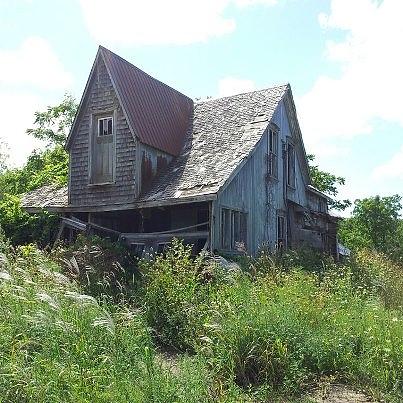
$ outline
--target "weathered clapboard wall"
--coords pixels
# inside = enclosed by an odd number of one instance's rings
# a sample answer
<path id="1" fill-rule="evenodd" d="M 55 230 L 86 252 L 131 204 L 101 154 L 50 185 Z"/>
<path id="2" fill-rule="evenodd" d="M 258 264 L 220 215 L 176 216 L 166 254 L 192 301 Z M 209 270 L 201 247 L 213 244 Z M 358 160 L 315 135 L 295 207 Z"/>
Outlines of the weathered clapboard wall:
<path id="1" fill-rule="evenodd" d="M 298 148 L 299 140 L 296 133 L 291 129 L 290 120 L 284 101 L 280 101 L 271 121 L 277 126 L 279 139 L 278 156 L 278 179 L 268 178 L 268 134 L 267 130 L 245 164 L 225 189 L 218 194 L 217 200 L 213 202 L 213 237 L 212 242 L 213 248 L 218 250 L 222 249 L 221 240 L 221 208 L 228 208 L 242 211 L 247 213 L 247 245 L 248 253 L 256 254 L 261 246 L 266 246 L 273 250 L 277 241 L 277 218 L 279 214 L 287 217 L 288 209 L 288 201 L 290 200 L 302 206 L 308 207 L 308 201 L 306 191 L 307 179 L 303 172 L 303 150 Z M 286 165 L 286 160 L 282 150 L 288 140 L 296 145 L 295 160 L 295 187 L 290 187 L 285 183 Z M 289 225 L 290 239 L 293 228 Z"/>
<path id="2" fill-rule="evenodd" d="M 267 134 L 260 141 L 255 151 L 231 182 L 223 191 L 218 194 L 217 200 L 213 202 L 213 211 L 214 217 L 213 221 L 214 235 L 213 241 L 214 249 L 221 250 L 221 208 L 228 208 L 241 211 L 247 214 L 247 249 L 249 253 L 256 254 L 258 246 L 264 242 L 267 238 L 266 218 L 267 212 L 267 190 L 266 186 L 267 162 Z"/>
<path id="3" fill-rule="evenodd" d="M 88 96 L 78 118 L 77 132 L 73 133 L 70 154 L 69 203 L 73 205 L 88 206 L 132 202 L 136 196 L 136 144 L 120 105 L 105 65 L 100 56 L 96 63 L 88 91 Z M 115 162 L 114 183 L 106 185 L 89 184 L 91 115 L 97 115 L 105 112 L 115 112 Z"/>

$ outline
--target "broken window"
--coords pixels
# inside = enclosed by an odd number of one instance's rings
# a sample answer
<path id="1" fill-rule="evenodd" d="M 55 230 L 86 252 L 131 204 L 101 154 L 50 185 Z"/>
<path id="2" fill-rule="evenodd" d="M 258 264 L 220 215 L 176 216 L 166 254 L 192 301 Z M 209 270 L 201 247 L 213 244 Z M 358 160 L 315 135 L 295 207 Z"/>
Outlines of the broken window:
<path id="1" fill-rule="evenodd" d="M 277 178 L 278 176 L 278 133 L 271 129 L 269 129 L 269 137 L 268 142 L 269 140 L 268 167 L 268 173 L 270 177 Z"/>
<path id="2" fill-rule="evenodd" d="M 287 185 L 292 186 L 290 187 L 295 187 L 295 153 L 294 146 L 290 143 L 288 143 L 287 148 Z"/>
<path id="3" fill-rule="evenodd" d="M 221 241 L 222 249 L 227 250 L 245 251 L 247 244 L 247 214 L 238 210 L 234 210 L 223 208 L 221 216 Z"/>
<path id="4" fill-rule="evenodd" d="M 98 119 L 98 136 L 102 136 L 111 135 L 113 134 L 113 118 L 111 117 L 105 117 L 107 118 L 102 118 Z"/>
<path id="5" fill-rule="evenodd" d="M 285 217 L 282 215 L 278 215 L 277 218 L 277 248 L 280 249 L 284 248 L 286 245 L 286 236 Z"/>

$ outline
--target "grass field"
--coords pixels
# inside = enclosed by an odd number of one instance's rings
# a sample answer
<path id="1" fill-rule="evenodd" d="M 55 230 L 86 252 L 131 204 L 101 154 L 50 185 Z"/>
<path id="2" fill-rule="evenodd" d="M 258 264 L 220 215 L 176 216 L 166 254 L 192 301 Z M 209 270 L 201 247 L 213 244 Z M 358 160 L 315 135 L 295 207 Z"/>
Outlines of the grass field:
<path id="1" fill-rule="evenodd" d="M 300 252 L 280 258 L 264 255 L 254 260 L 245 258 L 238 264 L 225 267 L 205 257 L 191 258 L 189 250 L 178 243 L 164 256 L 136 264 L 125 251 L 103 242 L 80 241 L 73 247 L 46 254 L 31 246 L 13 248 L 2 238 L 0 244 L 0 402 L 216 402 L 307 401 L 306 394 L 324 380 L 345 384 L 365 390 L 368 395 L 391 402 L 403 401 L 403 268 L 388 261 L 382 256 L 363 251 L 343 265 L 336 265 L 326 257 L 307 258 Z"/>

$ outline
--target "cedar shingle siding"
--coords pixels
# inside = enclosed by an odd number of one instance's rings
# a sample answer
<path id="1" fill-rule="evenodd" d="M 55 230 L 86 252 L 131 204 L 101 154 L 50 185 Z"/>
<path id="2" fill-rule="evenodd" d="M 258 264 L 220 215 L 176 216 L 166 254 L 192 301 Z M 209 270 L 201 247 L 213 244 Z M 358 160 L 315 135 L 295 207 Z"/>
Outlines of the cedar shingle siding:
<path id="1" fill-rule="evenodd" d="M 70 204 L 75 205 L 101 205 L 107 203 L 125 203 L 133 201 L 135 197 L 135 175 L 136 145 L 119 103 L 111 81 L 102 58 L 99 58 L 90 86 L 87 100 L 81 114 L 78 130 L 73 137 L 70 152 L 70 167 L 71 171 L 70 186 Z M 116 151 L 115 184 L 99 186 L 88 186 L 89 180 L 89 142 L 91 114 L 95 114 L 116 110 Z"/>

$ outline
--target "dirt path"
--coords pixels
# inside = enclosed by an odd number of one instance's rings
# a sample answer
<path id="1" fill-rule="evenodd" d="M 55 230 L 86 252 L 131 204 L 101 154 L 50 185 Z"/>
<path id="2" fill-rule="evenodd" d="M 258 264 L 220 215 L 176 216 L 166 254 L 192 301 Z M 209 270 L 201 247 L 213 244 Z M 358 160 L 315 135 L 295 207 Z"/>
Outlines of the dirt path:
<path id="1" fill-rule="evenodd" d="M 312 395 L 312 401 L 316 403 L 376 403 L 376 401 L 370 398 L 363 393 L 358 391 L 356 391 L 343 385 L 329 385 L 319 390 Z"/>

